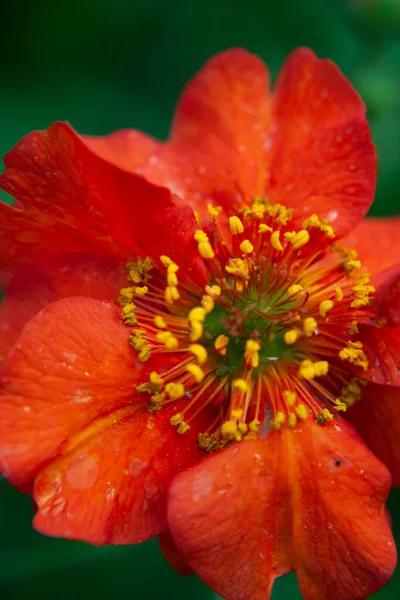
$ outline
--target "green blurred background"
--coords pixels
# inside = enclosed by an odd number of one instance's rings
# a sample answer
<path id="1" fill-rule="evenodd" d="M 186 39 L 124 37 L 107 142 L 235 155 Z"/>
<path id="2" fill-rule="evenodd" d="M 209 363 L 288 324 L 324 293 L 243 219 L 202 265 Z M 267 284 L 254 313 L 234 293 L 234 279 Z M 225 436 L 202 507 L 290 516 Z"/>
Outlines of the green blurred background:
<path id="1" fill-rule="evenodd" d="M 263 57 L 274 75 L 289 50 L 299 45 L 308 45 L 319 55 L 334 59 L 365 99 L 374 140 L 378 148 L 380 167 L 377 199 L 371 214 L 382 215 L 399 214 L 400 168 L 400 0 L 201 0 L 189 2 L 178 0 L 2 0 L 2 33 L 0 37 L 0 151 L 2 155 L 30 130 L 46 128 L 54 120 L 67 120 L 81 133 L 102 134 L 121 128 L 139 128 L 159 138 L 166 138 L 174 105 L 182 86 L 207 58 L 218 51 L 231 46 L 243 46 Z M 29 595 L 43 600 L 64 599 L 86 600 L 90 598 L 109 599 L 124 595 L 134 599 L 155 599 L 162 595 L 168 598 L 216 598 L 196 577 L 181 579 L 164 563 L 155 540 L 138 547 L 115 547 L 93 548 L 85 544 L 44 538 L 31 529 L 32 508 L 30 499 L 18 493 L 3 481 L 0 485 L 0 594 L 2 600 L 21 600 Z M 300 600 L 295 577 L 290 575 L 278 581 L 273 594 L 274 599 Z M 393 491 L 389 501 L 395 535 L 400 545 L 400 492 Z M 388 586 L 373 597 L 379 600 L 400 598 L 400 568 Z"/>

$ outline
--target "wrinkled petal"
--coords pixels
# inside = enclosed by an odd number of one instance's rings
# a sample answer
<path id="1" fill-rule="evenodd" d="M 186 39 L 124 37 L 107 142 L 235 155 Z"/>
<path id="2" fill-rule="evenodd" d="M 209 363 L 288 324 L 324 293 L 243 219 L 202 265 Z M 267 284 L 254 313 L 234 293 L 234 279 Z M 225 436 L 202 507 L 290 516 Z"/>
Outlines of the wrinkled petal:
<path id="1" fill-rule="evenodd" d="M 390 485 L 390 477 L 386 469 L 370 452 L 347 424 L 339 420 L 322 428 L 310 419 L 294 430 L 287 428 L 262 440 L 245 442 L 231 447 L 178 475 L 172 483 L 168 501 L 168 519 L 172 535 L 185 560 L 215 591 L 229 600 L 268 600 L 275 578 L 291 570 L 296 571 L 304 600 L 357 600 L 366 598 L 385 584 L 394 570 L 396 559 L 395 545 L 384 512 L 384 505 Z"/>
<path id="2" fill-rule="evenodd" d="M 360 326 L 357 338 L 363 345 L 363 349 L 368 360 L 368 370 L 356 369 L 359 376 L 367 380 L 381 385 L 400 386 L 400 329 L 387 326 L 378 327 L 370 326 Z M 352 365 L 346 363 L 347 367 L 352 368 Z"/>
<path id="3" fill-rule="evenodd" d="M 120 288 L 126 286 L 126 269 L 124 265 L 110 257 L 101 257 L 79 253 L 70 253 L 51 256 L 37 260 L 30 264 L 19 268 L 7 288 L 4 298 L 0 304 L 0 361 L 5 358 L 8 352 L 19 336 L 26 322 L 49 304 L 66 297 L 73 296 L 86 296 L 101 300 L 113 302 L 118 296 Z"/>
<path id="4" fill-rule="evenodd" d="M 389 326 L 397 328 L 400 324 L 400 264 L 395 265 L 377 273 L 372 281 L 376 288 L 376 292 L 373 299 L 372 306 L 372 310 L 377 316 L 386 320 Z"/>
<path id="5" fill-rule="evenodd" d="M 197 431 L 193 428 L 183 436 L 179 436 L 169 422 L 170 418 L 182 405 L 182 401 L 151 416 L 147 408 L 127 407 L 95 421 L 70 439 L 61 456 L 44 469 L 35 479 L 34 496 L 38 510 L 33 525 L 42 533 L 53 536 L 84 540 L 93 544 L 123 544 L 138 543 L 159 534 L 167 528 L 166 511 L 166 494 L 171 478 L 174 474 L 198 461 L 200 452 L 196 444 Z"/>
<path id="6" fill-rule="evenodd" d="M 346 417 L 356 429 L 371 450 L 387 467 L 391 471 L 393 485 L 400 486 L 400 391 L 395 387 L 388 387 L 369 383 L 363 391 L 361 401 L 358 402 L 346 412 Z"/>
<path id="7" fill-rule="evenodd" d="M 270 174 L 267 183 L 267 194 L 274 200 L 296 209 L 299 223 L 312 212 L 330 221 L 338 238 L 351 230 L 366 213 L 373 201 L 376 182 L 376 157 L 365 115 L 366 109 L 360 97 L 336 66 L 328 60 L 319 60 L 310 49 L 299 48 L 290 55 L 282 69 L 273 95 L 272 126 L 268 134 L 266 159 Z"/>
<path id="8" fill-rule="evenodd" d="M 141 132 L 136 130 L 120 130 L 106 136 L 81 136 L 81 138 L 91 151 L 97 154 L 102 158 L 130 172 L 135 172 L 147 162 L 160 146 L 160 142 Z"/>
<path id="9" fill-rule="evenodd" d="M 5 268 L 38 255 L 71 251 L 83 251 L 114 256 L 124 260 L 138 254 L 148 254 L 158 260 L 160 255 L 168 253 L 184 269 L 194 268 L 193 277 L 201 264 L 193 237 L 197 227 L 192 210 L 166 190 L 154 186 L 139 176 L 122 170 L 92 153 L 73 130 L 67 124 L 57 123 L 44 132 L 34 132 L 23 139 L 5 158 L 6 170 L 1 176 L 0 186 L 23 204 L 23 209 L 0 204 L 0 218 L 4 224 L 4 233 L 1 246 L 1 266 Z"/>
<path id="10" fill-rule="evenodd" d="M 263 143 L 269 119 L 269 110 L 268 73 L 264 64 L 259 58 L 241 49 L 233 49 L 216 55 L 210 59 L 186 86 L 178 105 L 172 128 L 170 140 L 141 172 L 155 183 L 165 185 L 188 202 L 201 213 L 205 212 L 206 204 L 210 202 L 233 210 L 234 205 L 239 205 L 250 200 L 257 194 L 262 195 L 264 176 Z"/>
<path id="11" fill-rule="evenodd" d="M 377 273 L 397 263 L 400 263 L 400 218 L 396 217 L 374 218 L 363 219 L 354 230 L 341 241 L 342 244 L 357 251 L 363 264 L 371 274 Z"/>
<path id="12" fill-rule="evenodd" d="M 19 485 L 29 482 L 43 466 L 60 454 L 69 438 L 101 416 L 130 405 L 134 399 L 133 386 L 143 365 L 137 363 L 136 356 L 128 343 L 129 329 L 121 323 L 119 307 L 88 298 L 72 297 L 53 303 L 32 319 L 26 326 L 16 345 L 0 368 L 1 399 L 0 404 L 0 470 L 14 484 Z"/>

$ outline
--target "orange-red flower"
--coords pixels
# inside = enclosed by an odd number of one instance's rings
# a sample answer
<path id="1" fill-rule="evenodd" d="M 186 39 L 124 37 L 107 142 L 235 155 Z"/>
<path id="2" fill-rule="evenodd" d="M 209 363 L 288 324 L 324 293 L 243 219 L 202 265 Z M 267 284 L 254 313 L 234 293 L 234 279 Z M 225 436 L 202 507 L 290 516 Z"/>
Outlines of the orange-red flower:
<path id="1" fill-rule="evenodd" d="M 391 481 L 400 482 L 399 358 L 400 348 L 399 220 L 361 220 L 374 200 L 376 159 L 362 101 L 332 62 L 317 59 L 311 51 L 300 48 L 289 57 L 271 93 L 264 63 L 241 49 L 214 56 L 188 85 L 179 104 L 169 141 L 163 144 L 135 131 L 122 131 L 105 138 L 80 137 L 68 126 L 60 123 L 25 137 L 7 156 L 1 186 L 18 200 L 14 207 L 0 206 L 2 226 L 2 274 L 7 286 L 1 312 L 0 463 L 4 474 L 16 487 L 32 492 L 37 506 L 35 527 L 43 533 L 103 544 L 137 543 L 159 534 L 164 554 L 182 573 L 191 568 L 218 593 L 230 600 L 267 599 L 276 577 L 295 569 L 304 599 L 354 600 L 366 598 L 387 582 L 395 566 L 396 550 L 383 508 Z"/>

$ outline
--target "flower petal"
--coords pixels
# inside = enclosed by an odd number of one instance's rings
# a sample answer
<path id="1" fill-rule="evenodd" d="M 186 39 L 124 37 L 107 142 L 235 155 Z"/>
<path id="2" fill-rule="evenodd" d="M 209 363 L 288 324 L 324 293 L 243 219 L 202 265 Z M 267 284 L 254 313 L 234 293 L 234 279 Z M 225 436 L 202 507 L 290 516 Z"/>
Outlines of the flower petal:
<path id="1" fill-rule="evenodd" d="M 136 407 L 127 407 L 98 420 L 70 440 L 61 457 L 45 468 L 35 479 L 34 496 L 38 509 L 34 522 L 36 529 L 47 535 L 84 540 L 93 544 L 123 544 L 138 543 L 156 535 L 167 529 L 166 510 L 166 493 L 172 476 L 200 459 L 200 451 L 196 443 L 197 430 L 192 429 L 181 437 L 170 424 L 170 417 L 182 406 L 182 402 L 151 415 L 147 408 L 138 411 Z"/>
<path id="2" fill-rule="evenodd" d="M 100 157 L 129 172 L 135 172 L 148 161 L 160 146 L 160 142 L 141 132 L 136 130 L 120 130 L 106 136 L 81 136 L 81 138 L 89 149 Z"/>
<path id="3" fill-rule="evenodd" d="M 370 383 L 363 391 L 361 401 L 358 402 L 346 412 L 346 417 L 356 429 L 371 450 L 387 467 L 391 472 L 393 484 L 400 487 L 400 391 L 395 387 L 388 387 Z"/>
<path id="4" fill-rule="evenodd" d="M 372 281 L 376 288 L 376 292 L 373 298 L 372 309 L 377 316 L 385 319 L 390 327 L 398 327 L 400 324 L 400 264 L 395 265 L 377 273 Z"/>
<path id="5" fill-rule="evenodd" d="M 1 264 L 3 268 L 41 254 L 81 251 L 110 255 L 123 260 L 138 254 L 148 254 L 158 259 L 161 254 L 169 254 L 184 270 L 195 267 L 204 276 L 193 236 L 197 226 L 192 210 L 167 190 L 154 186 L 139 176 L 122 170 L 92 153 L 73 130 L 67 124 L 57 123 L 44 132 L 34 132 L 22 140 L 5 158 L 6 169 L 0 180 L 1 187 L 23 203 L 23 209 L 0 204 L 0 218 L 5 225 L 1 248 Z"/>
<path id="6" fill-rule="evenodd" d="M 312 213 L 328 219 L 339 237 L 351 230 L 367 211 L 373 200 L 376 181 L 376 157 L 365 115 L 365 107 L 360 97 L 336 66 L 331 61 L 318 59 L 310 49 L 299 48 L 290 55 L 281 71 L 273 97 L 272 127 L 268 133 L 266 158 L 271 177 L 267 183 L 267 194 L 275 201 L 297 209 L 299 222 Z"/>
<path id="7" fill-rule="evenodd" d="M 8 352 L 19 336 L 26 322 L 49 304 L 66 297 L 73 296 L 87 296 L 101 300 L 113 302 L 118 297 L 119 291 L 126 283 L 126 269 L 124 265 L 110 257 L 102 257 L 78 253 L 69 253 L 42 258 L 19 268 L 7 288 L 5 296 L 0 305 L 0 361 L 5 358 Z"/>
<path id="8" fill-rule="evenodd" d="M 191 575 L 193 571 L 183 559 L 181 554 L 178 550 L 174 541 L 169 531 L 166 531 L 159 535 L 159 542 L 160 548 L 164 557 L 172 568 L 180 575 L 185 576 Z"/>
<path id="9" fill-rule="evenodd" d="M 170 139 L 153 161 L 140 171 L 152 181 L 166 186 L 190 203 L 195 209 L 204 214 L 207 203 L 212 202 L 229 210 L 263 192 L 264 170 L 263 143 L 269 119 L 270 98 L 268 91 L 268 74 L 264 63 L 257 57 L 241 49 L 230 49 L 211 58 L 187 85 L 178 104 Z"/>
<path id="10" fill-rule="evenodd" d="M 368 360 L 368 369 L 365 371 L 358 369 L 358 375 L 367 380 L 381 385 L 400 386 L 400 329 L 387 326 L 380 327 L 368 326 L 360 326 L 357 338 L 363 344 L 363 348 Z"/>
<path id="11" fill-rule="evenodd" d="M 172 483 L 168 503 L 168 521 L 177 546 L 191 567 L 218 593 L 229 600 L 267 600 L 275 578 L 291 570 L 296 570 L 302 595 L 305 600 L 357 600 L 367 597 L 385 584 L 395 567 L 396 557 L 395 545 L 384 513 L 384 503 L 391 483 L 387 470 L 370 452 L 347 424 L 341 421 L 321 427 L 310 419 L 294 430 L 287 428 L 262 440 L 245 442 L 231 447 L 178 475 Z"/>
<path id="12" fill-rule="evenodd" d="M 134 401 L 133 386 L 144 363 L 137 363 L 135 354 L 128 344 L 129 329 L 121 323 L 120 311 L 116 306 L 87 298 L 72 297 L 53 303 L 32 319 L 26 326 L 16 345 L 1 367 L 0 376 L 1 393 L 0 412 L 0 469 L 13 484 L 20 485 L 29 482 L 45 464 L 54 459 L 62 450 L 69 437 L 101 416 L 129 405 Z"/>
<path id="13" fill-rule="evenodd" d="M 344 245 L 357 251 L 363 264 L 371 274 L 377 273 L 395 264 L 400 262 L 400 217 L 383 218 L 367 218 L 361 221 L 354 230 L 341 241 Z"/>

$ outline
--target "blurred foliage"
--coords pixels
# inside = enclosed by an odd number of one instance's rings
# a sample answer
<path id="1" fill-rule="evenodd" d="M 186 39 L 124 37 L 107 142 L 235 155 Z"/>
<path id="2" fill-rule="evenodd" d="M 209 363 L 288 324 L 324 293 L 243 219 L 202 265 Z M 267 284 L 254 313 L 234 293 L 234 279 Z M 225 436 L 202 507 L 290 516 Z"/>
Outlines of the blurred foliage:
<path id="1" fill-rule="evenodd" d="M 398 166 L 400 151 L 400 6 L 399 0 L 241 0 L 196 0 L 190 3 L 183 0 L 92 0 L 2 0 L 2 34 L 0 38 L 0 151 L 2 155 L 30 130 L 46 128 L 54 120 L 67 120 L 81 133 L 102 134 L 124 127 L 139 128 L 159 138 L 166 138 L 174 104 L 184 83 L 212 54 L 229 46 L 243 46 L 263 57 L 275 75 L 286 54 L 297 45 L 308 45 L 319 55 L 334 60 L 355 85 L 367 103 L 368 115 L 379 156 L 380 169 L 377 199 L 371 213 L 377 215 L 399 214 L 400 170 Z M 212 598 L 213 594 L 195 578 L 181 579 L 164 563 L 155 540 L 138 547 L 93 548 L 85 544 L 44 538 L 32 530 L 30 523 L 33 512 L 30 499 L 0 481 L 0 592 L 2 600 L 21 600 L 28 595 L 46 600 L 73 597 L 78 600 L 114 598 L 123 594 L 133 598 L 156 599 L 162 594 L 175 598 Z M 282 598 L 299 599 L 295 577 L 291 575 L 278 581 L 273 594 L 274 600 Z M 389 503 L 395 533 L 400 543 L 400 492 L 394 492 Z M 373 597 L 379 600 L 397 599 L 400 594 L 400 571 L 388 586 Z"/>

